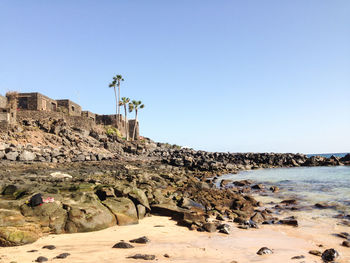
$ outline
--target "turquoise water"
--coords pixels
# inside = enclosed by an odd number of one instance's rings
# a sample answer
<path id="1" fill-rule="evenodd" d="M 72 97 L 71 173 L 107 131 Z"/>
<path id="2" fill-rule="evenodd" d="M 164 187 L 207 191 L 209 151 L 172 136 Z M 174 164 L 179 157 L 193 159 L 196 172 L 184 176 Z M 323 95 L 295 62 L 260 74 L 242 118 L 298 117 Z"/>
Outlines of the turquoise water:
<path id="1" fill-rule="evenodd" d="M 258 183 L 262 183 L 268 185 L 277 185 L 280 189 L 280 193 L 277 194 L 277 197 L 282 199 L 289 198 L 296 198 L 301 199 L 304 204 L 312 205 L 318 202 L 326 202 L 334 204 L 339 211 L 350 212 L 350 166 L 338 166 L 334 167 L 309 167 L 287 168 L 263 169 L 258 170 L 244 171 L 234 175 L 224 175 L 221 179 L 228 179 L 237 180 L 250 179 Z M 269 194 L 270 190 L 265 192 Z"/>

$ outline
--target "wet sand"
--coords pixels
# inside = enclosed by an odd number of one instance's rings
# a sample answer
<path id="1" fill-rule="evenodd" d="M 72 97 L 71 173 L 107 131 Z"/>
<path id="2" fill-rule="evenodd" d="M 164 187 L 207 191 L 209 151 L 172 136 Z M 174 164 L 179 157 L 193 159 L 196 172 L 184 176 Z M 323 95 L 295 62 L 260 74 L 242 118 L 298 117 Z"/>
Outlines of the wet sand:
<path id="1" fill-rule="evenodd" d="M 1 263 L 8 263 L 12 261 L 20 263 L 33 262 L 39 256 L 46 256 L 50 262 L 107 262 L 148 262 L 144 260 L 127 259 L 136 253 L 147 254 L 154 254 L 157 262 L 230 262 L 235 260 L 240 263 L 249 262 L 321 262 L 320 257 L 308 254 L 308 250 L 315 249 L 323 251 L 327 248 L 334 248 L 342 255 L 337 262 L 341 263 L 350 262 L 350 248 L 341 247 L 342 239 L 331 234 L 348 231 L 348 227 L 336 225 L 334 219 L 301 219 L 299 228 L 279 225 L 263 225 L 258 229 L 241 230 L 232 224 L 231 235 L 191 231 L 184 227 L 177 226 L 175 222 L 166 217 L 153 216 L 144 219 L 137 225 L 121 227 L 117 226 L 96 232 L 56 235 L 50 235 L 42 238 L 32 244 L 18 247 L 0 248 Z M 129 249 L 118 249 L 111 247 L 122 239 L 126 241 L 146 235 L 152 241 L 147 244 L 135 244 L 135 248 Z M 260 249 L 265 246 L 273 250 L 275 254 L 260 256 L 255 253 Z M 66 259 L 52 259 L 60 253 L 71 253 Z M 42 249 L 43 245 L 55 245 L 56 249 L 52 250 Z M 290 257 L 304 255 L 305 259 L 292 260 Z M 35 248 L 38 252 L 27 253 Z M 163 227 L 154 227 L 158 225 L 163 225 Z M 163 256 L 169 254 L 169 258 Z M 318 247 L 321 243 L 323 247 Z"/>

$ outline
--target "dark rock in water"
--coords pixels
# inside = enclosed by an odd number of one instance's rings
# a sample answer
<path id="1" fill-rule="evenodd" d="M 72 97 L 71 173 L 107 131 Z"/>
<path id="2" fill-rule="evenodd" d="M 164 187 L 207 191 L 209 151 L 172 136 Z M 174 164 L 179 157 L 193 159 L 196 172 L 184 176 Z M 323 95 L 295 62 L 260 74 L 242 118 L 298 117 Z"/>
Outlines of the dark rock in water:
<path id="1" fill-rule="evenodd" d="M 337 206 L 323 202 L 319 202 L 321 203 L 317 203 L 316 202 L 315 207 L 321 209 L 327 209 L 334 208 Z"/>
<path id="2" fill-rule="evenodd" d="M 145 236 L 135 239 L 129 241 L 129 242 L 134 243 L 145 244 L 150 242 L 150 240 Z"/>
<path id="3" fill-rule="evenodd" d="M 339 258 L 339 253 L 334 249 L 328 249 L 323 252 L 321 258 L 322 256 L 322 258 L 325 262 L 329 262 L 334 261 L 338 256 Z"/>
<path id="4" fill-rule="evenodd" d="M 115 248 L 124 248 L 122 249 L 134 248 L 134 246 L 130 244 L 123 241 L 117 243 L 112 247 Z"/>
<path id="5" fill-rule="evenodd" d="M 261 184 L 255 184 L 257 185 L 253 185 L 251 188 L 256 190 L 260 190 L 264 189 L 264 186 Z"/>
<path id="6" fill-rule="evenodd" d="M 57 248 L 53 245 L 46 245 L 41 248 L 46 249 L 52 250 Z"/>
<path id="7" fill-rule="evenodd" d="M 310 254 L 317 256 L 321 256 L 322 254 L 322 252 L 317 250 L 310 250 L 309 253 Z"/>
<path id="8" fill-rule="evenodd" d="M 140 259 L 147 260 L 153 260 L 155 259 L 155 255 L 143 254 L 136 254 L 134 255 L 126 258 Z"/>
<path id="9" fill-rule="evenodd" d="M 65 259 L 66 258 L 71 254 L 67 253 L 62 253 L 60 254 L 54 258 L 58 259 Z"/>
<path id="10" fill-rule="evenodd" d="M 203 229 L 207 230 L 205 231 L 212 233 L 210 232 L 215 232 L 217 229 L 215 224 L 213 223 L 204 223 L 202 227 L 203 227 Z"/>
<path id="11" fill-rule="evenodd" d="M 44 262 L 48 261 L 48 258 L 42 256 L 38 257 L 35 261 L 36 262 Z"/>
<path id="12" fill-rule="evenodd" d="M 226 179 L 222 180 L 220 183 L 220 186 L 223 187 L 233 182 L 232 180 L 224 180 Z"/>
<path id="13" fill-rule="evenodd" d="M 269 254 L 273 254 L 273 251 L 270 249 L 266 247 L 263 247 L 259 249 L 257 253 L 259 255 Z"/>
<path id="14" fill-rule="evenodd" d="M 350 247 L 350 241 L 346 241 L 348 240 L 342 242 L 342 246 L 346 247 Z"/>
<path id="15" fill-rule="evenodd" d="M 289 205 L 293 205 L 297 204 L 297 200 L 293 199 L 287 199 L 289 200 L 284 200 L 280 202 L 283 204 Z"/>
<path id="16" fill-rule="evenodd" d="M 279 187 L 275 186 L 271 186 L 270 189 L 272 192 L 278 192 L 279 191 Z"/>
<path id="17" fill-rule="evenodd" d="M 295 256 L 290 259 L 302 259 L 306 257 L 302 255 L 298 256 Z"/>

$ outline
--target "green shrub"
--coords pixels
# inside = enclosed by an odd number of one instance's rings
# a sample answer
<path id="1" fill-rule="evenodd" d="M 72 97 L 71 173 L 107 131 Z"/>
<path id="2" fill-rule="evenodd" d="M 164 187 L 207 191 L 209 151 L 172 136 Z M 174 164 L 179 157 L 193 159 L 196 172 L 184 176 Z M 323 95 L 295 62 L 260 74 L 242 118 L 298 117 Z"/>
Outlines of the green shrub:
<path id="1" fill-rule="evenodd" d="M 113 136 L 122 137 L 121 133 L 120 132 L 117 128 L 113 127 L 106 127 L 106 134 L 109 136 Z"/>

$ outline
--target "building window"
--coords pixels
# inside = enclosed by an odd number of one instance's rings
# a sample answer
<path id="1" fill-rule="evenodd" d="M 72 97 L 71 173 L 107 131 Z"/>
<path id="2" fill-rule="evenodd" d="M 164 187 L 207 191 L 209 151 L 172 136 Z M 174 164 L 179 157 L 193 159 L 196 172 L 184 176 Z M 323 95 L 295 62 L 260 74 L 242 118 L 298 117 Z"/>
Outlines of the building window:
<path id="1" fill-rule="evenodd" d="M 21 109 L 28 109 L 28 97 L 20 97 L 18 101 L 18 107 Z"/>
<path id="2" fill-rule="evenodd" d="M 71 106 L 72 111 L 74 112 L 75 111 L 75 107 L 73 106 Z"/>
<path id="3" fill-rule="evenodd" d="M 53 111 L 57 111 L 57 105 L 56 104 L 52 102 L 51 105 L 52 112 Z"/>

